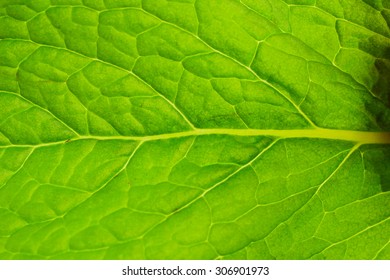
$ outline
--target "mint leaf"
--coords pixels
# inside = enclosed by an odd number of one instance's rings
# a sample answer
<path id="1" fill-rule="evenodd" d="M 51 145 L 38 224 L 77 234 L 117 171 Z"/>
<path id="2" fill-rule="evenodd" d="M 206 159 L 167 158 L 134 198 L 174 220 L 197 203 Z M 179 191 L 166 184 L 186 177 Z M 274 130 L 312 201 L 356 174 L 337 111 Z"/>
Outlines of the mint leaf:
<path id="1" fill-rule="evenodd" d="M 0 259 L 388 259 L 390 255 L 390 101 L 389 97 L 390 57 L 390 7 L 387 1 L 340 0 L 211 1 L 69 0 L 16 1 L 0 0 Z"/>

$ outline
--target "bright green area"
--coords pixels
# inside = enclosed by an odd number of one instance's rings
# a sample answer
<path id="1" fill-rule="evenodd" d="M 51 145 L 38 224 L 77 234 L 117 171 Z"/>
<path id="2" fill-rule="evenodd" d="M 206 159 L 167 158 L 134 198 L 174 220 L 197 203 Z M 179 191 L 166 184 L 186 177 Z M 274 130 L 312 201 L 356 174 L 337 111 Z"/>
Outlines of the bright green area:
<path id="1" fill-rule="evenodd" d="M 0 259 L 390 259 L 390 136 L 390 83 L 390 5 L 385 0 L 166 0 L 162 1 L 146 0 L 0 0 Z"/>

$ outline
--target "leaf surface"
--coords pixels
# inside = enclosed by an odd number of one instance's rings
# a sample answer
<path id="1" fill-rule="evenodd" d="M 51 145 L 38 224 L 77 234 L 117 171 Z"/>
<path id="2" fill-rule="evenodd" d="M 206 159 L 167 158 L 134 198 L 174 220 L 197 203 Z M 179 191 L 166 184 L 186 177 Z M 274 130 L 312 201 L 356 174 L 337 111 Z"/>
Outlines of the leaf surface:
<path id="1" fill-rule="evenodd" d="M 125 0 L 61 0 L 19 1 L 0 0 L 0 259 L 390 259 L 390 28 L 390 6 L 386 0 L 278 0 L 268 1 L 246 0 L 183 0 L 179 1 Z"/>

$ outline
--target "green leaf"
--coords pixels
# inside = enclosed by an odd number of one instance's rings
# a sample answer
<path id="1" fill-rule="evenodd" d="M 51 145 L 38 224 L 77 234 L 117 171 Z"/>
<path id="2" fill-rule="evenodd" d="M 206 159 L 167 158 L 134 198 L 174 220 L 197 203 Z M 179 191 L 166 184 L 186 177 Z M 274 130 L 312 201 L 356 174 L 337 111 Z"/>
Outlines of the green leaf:
<path id="1" fill-rule="evenodd" d="M 196 0 L 165 1 L 139 0 L 38 0 L 0 0 L 0 259 L 390 259 L 390 6 L 388 1 L 374 0 Z"/>

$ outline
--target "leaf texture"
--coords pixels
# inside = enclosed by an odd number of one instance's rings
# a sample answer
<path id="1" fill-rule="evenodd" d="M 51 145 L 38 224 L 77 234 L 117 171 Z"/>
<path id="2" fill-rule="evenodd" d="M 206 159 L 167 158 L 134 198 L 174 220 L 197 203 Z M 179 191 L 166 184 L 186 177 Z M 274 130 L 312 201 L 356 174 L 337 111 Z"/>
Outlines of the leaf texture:
<path id="1" fill-rule="evenodd" d="M 390 3 L 379 0 L 126 0 L 0 0 L 0 259 L 390 259 Z"/>

